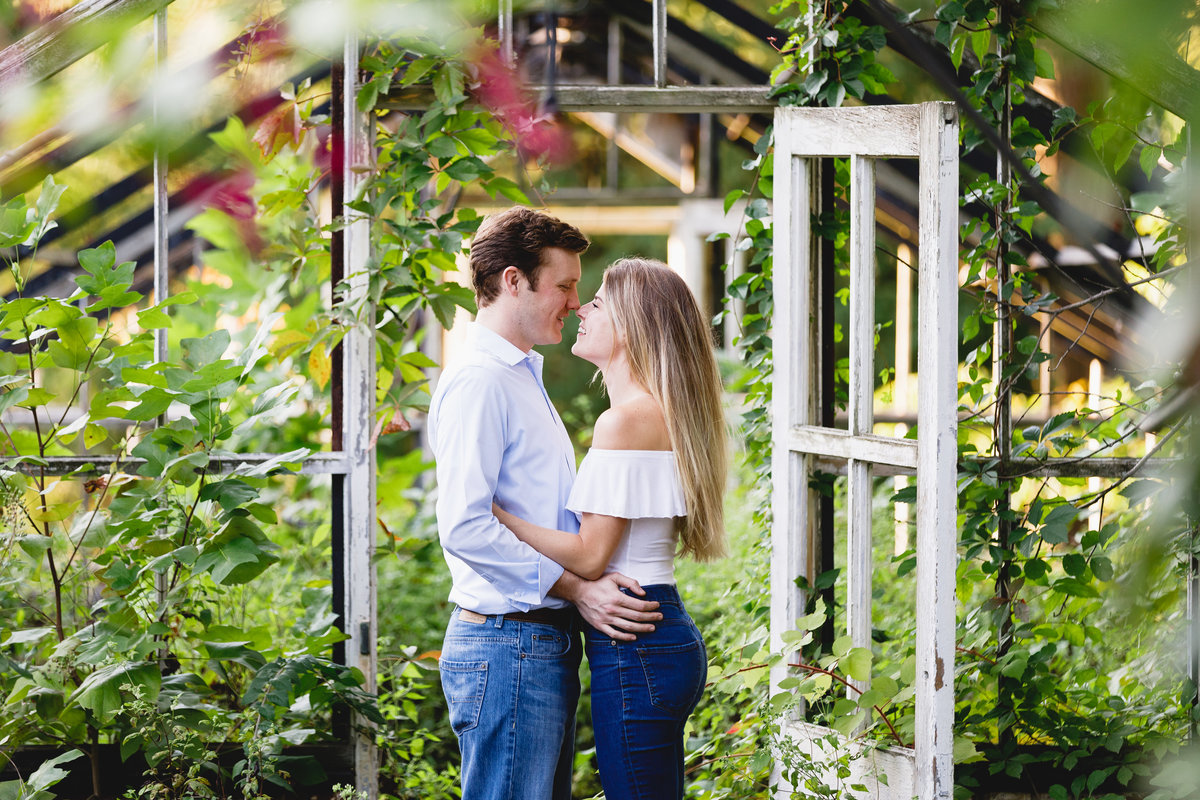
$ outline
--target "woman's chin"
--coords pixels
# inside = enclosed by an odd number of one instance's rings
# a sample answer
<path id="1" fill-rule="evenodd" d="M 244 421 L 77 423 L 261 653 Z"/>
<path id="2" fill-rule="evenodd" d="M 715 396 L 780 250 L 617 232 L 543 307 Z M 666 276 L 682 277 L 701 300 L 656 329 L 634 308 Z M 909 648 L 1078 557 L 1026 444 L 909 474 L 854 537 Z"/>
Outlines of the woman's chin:
<path id="1" fill-rule="evenodd" d="M 587 354 L 586 347 L 581 347 L 578 341 L 571 347 L 571 354 L 594 365 L 599 366 L 596 359 Z"/>

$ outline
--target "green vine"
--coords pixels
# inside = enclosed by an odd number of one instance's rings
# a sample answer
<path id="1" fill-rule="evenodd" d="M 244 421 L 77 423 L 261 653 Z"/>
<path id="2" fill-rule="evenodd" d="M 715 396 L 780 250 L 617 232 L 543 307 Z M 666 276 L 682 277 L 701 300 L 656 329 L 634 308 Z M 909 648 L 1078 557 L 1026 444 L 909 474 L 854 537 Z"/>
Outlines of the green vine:
<path id="1" fill-rule="evenodd" d="M 998 437 L 1010 429 L 1009 458 L 1078 458 L 1149 454 L 1137 425 L 1164 395 L 1154 378 L 1107 384 L 1102 395 L 1032 423 L 1042 365 L 1057 369 L 1063 354 L 1051 354 L 1044 331 L 1058 318 L 1139 289 L 1169 293 L 1183 259 L 1180 206 L 1170 194 L 1124 197 L 1129 232 L 1154 231 L 1156 247 L 1136 276 L 1108 287 L 1094 285 L 1068 299 L 1060 298 L 1021 253 L 1045 251 L 1040 241 L 1061 209 L 1042 207 L 1049 160 L 1064 150 L 1087 148 L 1115 189 L 1128 164 L 1150 179 L 1181 165 L 1180 128 L 1126 91 L 1082 111 L 1059 106 L 1043 130 L 1020 111 L 1036 79 L 1054 77 L 1054 64 L 1031 23 L 1038 9 L 973 0 L 913 11 L 896 21 L 941 47 L 943 59 L 972 76 L 960 93 L 992 133 L 970 123 L 963 127 L 963 156 L 982 149 L 998 132 L 1025 176 L 964 172 L 962 353 L 959 504 L 961 537 L 958 594 L 960 603 L 956 762 L 962 791 L 992 787 L 998 774 L 1061 798 L 1124 793 L 1154 777 L 1162 757 L 1180 747 L 1190 723 L 1186 681 L 1161 667 L 1159 645 L 1125 632 L 1151 623 L 1117 598 L 1136 587 L 1154 597 L 1134 604 L 1144 613 L 1178 615 L 1180 578 L 1194 539 L 1184 521 L 1167 522 L 1175 532 L 1164 548 L 1149 501 L 1162 483 L 1128 475 L 1091 487 L 1084 479 L 1033 477 L 997 463 Z M 895 78 L 883 62 L 890 44 L 884 27 L 863 24 L 848 3 L 783 2 L 774 7 L 789 34 L 773 77 L 780 104 L 835 105 L 893 89 Z M 735 280 L 730 296 L 746 303 L 740 347 L 745 368 L 747 460 L 762 478 L 769 476 L 771 222 L 767 209 L 771 153 L 756 146 L 754 193 L 737 246 L 752 251 L 757 269 Z M 892 701 L 911 708 L 911 690 L 901 668 L 912 650 L 894 645 L 912 629 L 879 631 L 890 643 L 876 646 L 870 674 Z M 852 731 L 866 718 L 862 704 L 844 699 L 830 705 L 808 694 L 810 714 L 839 730 Z M 814 230 L 833 240 L 837 268 L 843 272 L 847 219 L 836 207 L 814 222 Z M 834 654 L 814 645 L 815 618 L 797 631 L 811 663 Z M 1176 574 L 1174 586 L 1147 584 L 1141 559 L 1157 552 L 1156 575 Z M 1180 452 L 1182 426 L 1165 429 L 1154 455 Z M 1010 320 L 1011 342 L 997 360 L 993 333 L 999 320 Z M 846 196 L 845 166 L 835 167 L 835 197 Z M 844 402 L 844 360 L 835 366 L 837 396 Z M 769 520 L 769 496 L 762 494 L 757 518 Z M 892 497 L 893 502 L 914 502 L 911 486 Z M 897 559 L 900 575 L 912 568 L 911 554 Z M 801 681 L 791 678 L 784 689 L 804 695 Z M 1104 525 L 1088 524 L 1091 514 L 1104 514 Z M 810 681 L 825 674 L 806 663 Z M 753 195 L 738 189 L 726 204 Z M 836 671 L 822 680 L 845 680 Z M 1012 426 L 998 423 L 1009 412 Z"/>

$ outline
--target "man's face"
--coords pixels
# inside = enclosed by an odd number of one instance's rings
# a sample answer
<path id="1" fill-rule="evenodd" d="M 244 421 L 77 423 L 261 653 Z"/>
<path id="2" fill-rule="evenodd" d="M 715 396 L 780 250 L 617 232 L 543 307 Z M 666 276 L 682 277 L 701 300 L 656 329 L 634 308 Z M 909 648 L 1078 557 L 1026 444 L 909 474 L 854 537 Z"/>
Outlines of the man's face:
<path id="1" fill-rule="evenodd" d="M 564 323 L 570 312 L 580 307 L 577 288 L 581 275 L 581 260 L 578 254 L 559 248 L 548 248 L 542 252 L 541 266 L 537 273 L 537 290 L 532 290 L 522 276 L 517 313 L 519 333 L 528 345 L 522 348 L 526 350 L 535 345 L 555 344 L 561 341 Z"/>

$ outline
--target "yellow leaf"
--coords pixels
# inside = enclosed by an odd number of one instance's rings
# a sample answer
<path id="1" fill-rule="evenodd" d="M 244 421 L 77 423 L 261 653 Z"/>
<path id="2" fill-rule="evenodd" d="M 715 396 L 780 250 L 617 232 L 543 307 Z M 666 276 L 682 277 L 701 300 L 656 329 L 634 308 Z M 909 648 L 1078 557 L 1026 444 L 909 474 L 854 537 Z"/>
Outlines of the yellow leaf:
<path id="1" fill-rule="evenodd" d="M 80 504 L 79 500 L 50 504 L 44 509 L 39 505 L 29 510 L 29 517 L 35 522 L 57 522 L 65 520 L 73 514 Z"/>
<path id="2" fill-rule="evenodd" d="M 323 344 L 318 344 L 311 350 L 308 364 L 311 377 L 316 381 L 319 387 L 323 390 L 329 382 L 332 368 L 331 359 Z"/>
<path id="3" fill-rule="evenodd" d="M 277 359 L 284 359 L 308 343 L 311 339 L 310 333 L 292 329 L 288 329 L 281 332 L 274 338 L 271 349 Z"/>

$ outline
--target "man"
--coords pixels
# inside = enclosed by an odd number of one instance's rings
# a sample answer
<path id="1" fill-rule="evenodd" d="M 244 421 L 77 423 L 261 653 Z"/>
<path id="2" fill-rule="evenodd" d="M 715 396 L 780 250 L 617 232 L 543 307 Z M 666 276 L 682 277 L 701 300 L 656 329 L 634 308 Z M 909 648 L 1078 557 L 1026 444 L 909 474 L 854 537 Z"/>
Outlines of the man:
<path id="1" fill-rule="evenodd" d="M 462 754 L 462 800 L 570 800 L 574 726 L 581 649 L 572 602 L 586 621 L 614 638 L 633 640 L 636 634 L 653 630 L 657 604 L 640 601 L 620 591 L 621 586 L 637 590 L 634 582 L 617 574 L 586 582 L 521 542 L 491 513 L 493 500 L 518 516 L 547 527 L 577 532 L 579 520 L 565 507 L 575 475 L 575 459 L 570 439 L 543 386 L 541 357 L 532 347 L 560 342 L 565 319 L 580 306 L 577 289 L 581 273 L 580 255 L 590 243 L 578 229 L 539 211 L 517 207 L 485 219 L 472 241 L 470 263 L 479 312 L 468 331 L 469 352 L 443 373 L 430 405 L 429 430 L 437 465 L 439 534 L 453 582 L 450 598 L 456 605 L 447 629 L 440 662 L 442 685 Z"/>

